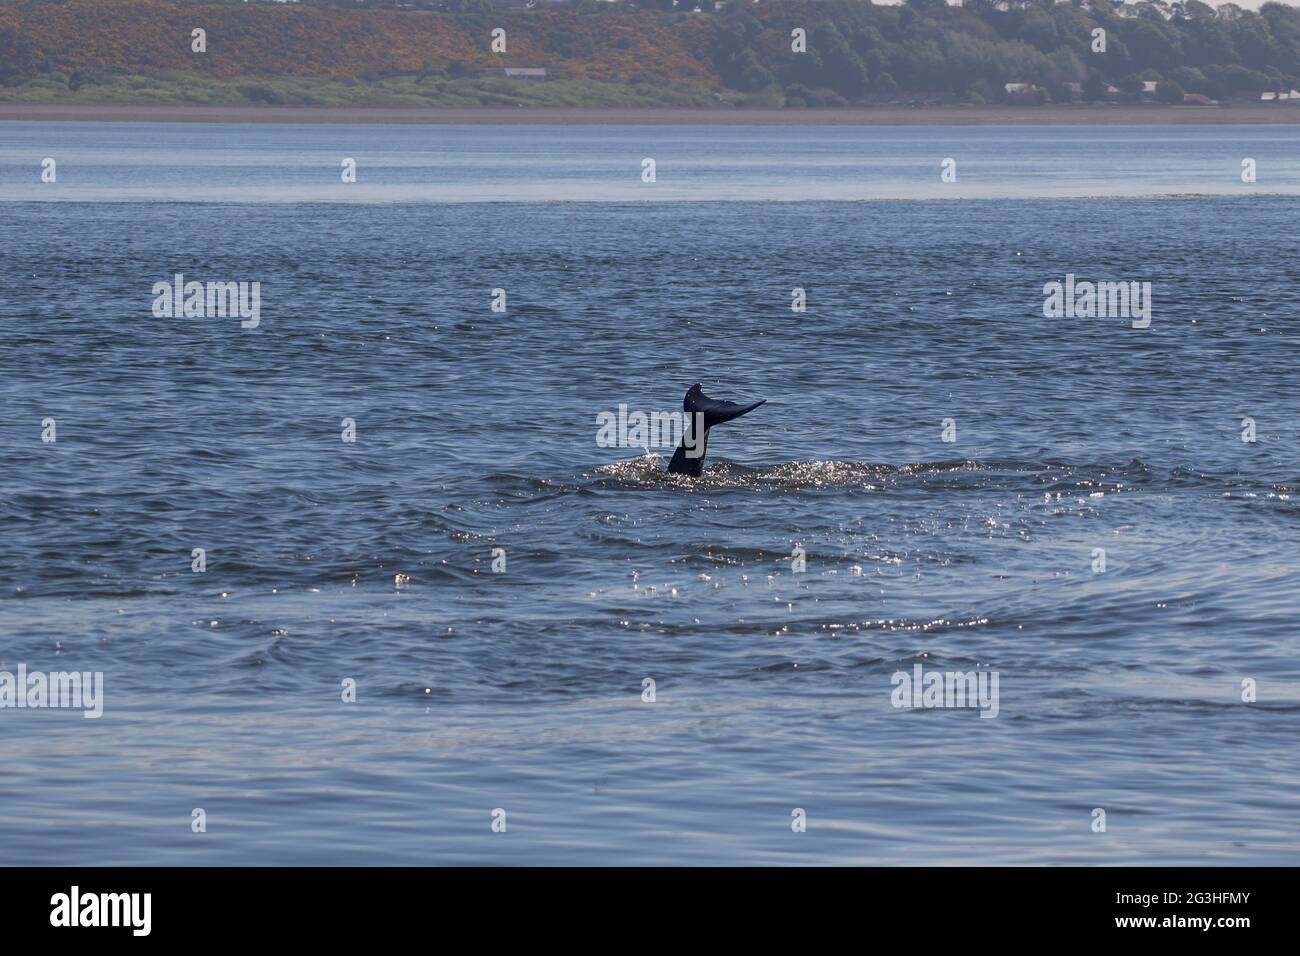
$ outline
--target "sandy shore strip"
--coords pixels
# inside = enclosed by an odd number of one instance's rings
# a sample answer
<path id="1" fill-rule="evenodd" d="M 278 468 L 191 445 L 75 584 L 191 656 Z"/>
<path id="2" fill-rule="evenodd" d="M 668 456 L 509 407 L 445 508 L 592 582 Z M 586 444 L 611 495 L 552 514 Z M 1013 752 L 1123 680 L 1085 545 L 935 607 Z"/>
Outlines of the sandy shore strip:
<path id="1" fill-rule="evenodd" d="M 101 122 L 147 122 L 333 124 L 529 125 L 596 126 L 905 126 L 1280 125 L 1300 123 L 1300 106 L 1196 107 L 1126 106 L 1122 107 L 980 107 L 772 109 L 590 108 L 467 108 L 244 106 L 213 106 L 158 104 L 68 104 L 0 103 L 0 121 Z"/>

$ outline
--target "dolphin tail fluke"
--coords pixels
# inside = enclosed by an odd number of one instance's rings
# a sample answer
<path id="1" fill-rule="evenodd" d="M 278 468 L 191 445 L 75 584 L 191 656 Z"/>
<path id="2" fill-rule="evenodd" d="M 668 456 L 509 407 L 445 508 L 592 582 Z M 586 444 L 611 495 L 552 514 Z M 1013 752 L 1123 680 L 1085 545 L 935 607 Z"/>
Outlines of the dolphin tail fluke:
<path id="1" fill-rule="evenodd" d="M 708 432 L 713 426 L 740 417 L 764 404 L 765 400 L 744 404 L 712 399 L 703 394 L 701 386 L 697 383 L 688 390 L 683 402 L 683 409 L 688 415 L 687 429 L 667 469 L 669 473 L 682 474 L 698 477 L 703 474 Z M 696 434 L 696 424 L 702 422 L 702 433 Z"/>
<path id="2" fill-rule="evenodd" d="M 689 389 L 684 399 L 683 408 L 686 413 L 693 415 L 697 413 L 704 415 L 704 425 L 706 429 L 741 416 L 764 404 L 765 400 L 744 404 L 712 399 L 704 395 L 698 383 Z"/>

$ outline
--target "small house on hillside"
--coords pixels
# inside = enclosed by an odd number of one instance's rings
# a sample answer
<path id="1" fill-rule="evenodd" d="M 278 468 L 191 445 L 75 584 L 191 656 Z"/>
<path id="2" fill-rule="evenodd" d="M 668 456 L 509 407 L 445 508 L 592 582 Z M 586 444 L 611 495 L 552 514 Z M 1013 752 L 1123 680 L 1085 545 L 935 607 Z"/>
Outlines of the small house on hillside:
<path id="1" fill-rule="evenodd" d="M 1039 98 L 1040 88 L 1033 83 L 1005 83 L 1004 92 L 1008 99 L 1014 102 L 1037 102 Z"/>
<path id="2" fill-rule="evenodd" d="M 546 78 L 546 69 L 542 68 L 504 68 L 504 73 L 508 78 L 538 81 L 544 81 Z"/>

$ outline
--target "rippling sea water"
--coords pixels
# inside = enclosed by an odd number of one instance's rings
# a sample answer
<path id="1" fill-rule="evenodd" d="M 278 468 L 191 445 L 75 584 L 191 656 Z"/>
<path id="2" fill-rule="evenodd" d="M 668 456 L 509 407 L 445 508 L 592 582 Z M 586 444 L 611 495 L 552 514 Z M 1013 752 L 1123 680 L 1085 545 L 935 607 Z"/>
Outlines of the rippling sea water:
<path id="1" fill-rule="evenodd" d="M 1296 863 L 1300 484 L 1295 273 L 1299 134 L 1287 129 L 494 129 L 3 124 L 0 135 L 0 669 L 103 671 L 104 717 L 53 710 L 0 710 L 0 837 L 8 863 L 108 864 L 543 863 Z M 712 433 L 704 478 L 662 475 L 668 450 L 598 447 L 598 412 L 676 409 L 694 381 L 717 397 L 768 403 Z M 1152 282 L 1152 321 L 1043 317 L 1043 285 L 1065 277 Z M 261 321 L 154 317 L 152 286 L 179 271 L 189 279 L 261 282 Z M 894 708 L 892 675 L 924 669 L 998 672 L 999 711 Z M 952 156 L 965 201 L 940 202 L 939 160 Z M 358 159 L 357 194 L 338 181 L 341 157 Z M 1240 183 L 1241 158 L 1258 160 L 1259 182 Z M 58 183 L 39 183 L 43 157 L 58 160 Z M 641 158 L 657 158 L 657 183 L 640 182 Z M 807 312 L 790 311 L 793 287 L 807 289 Z M 791 832 L 791 809 L 807 811 L 807 833 Z M 192 809 L 206 810 L 207 833 L 191 833 Z M 206 549 L 207 571 L 191 572 L 192 548 Z"/>

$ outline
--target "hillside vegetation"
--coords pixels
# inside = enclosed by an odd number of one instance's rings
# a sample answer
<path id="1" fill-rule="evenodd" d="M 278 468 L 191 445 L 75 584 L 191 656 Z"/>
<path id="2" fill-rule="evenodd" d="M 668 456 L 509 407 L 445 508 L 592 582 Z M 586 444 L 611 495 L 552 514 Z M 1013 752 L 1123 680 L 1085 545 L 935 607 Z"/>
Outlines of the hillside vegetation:
<path id="1" fill-rule="evenodd" d="M 1004 83 L 1034 83 L 1033 102 L 1142 98 L 1143 81 L 1158 81 L 1162 99 L 1179 103 L 1184 92 L 1258 103 L 1261 91 L 1300 88 L 1300 10 L 1268 2 L 1259 13 L 1201 3 L 1016 0 L 970 0 L 961 8 L 936 0 L 911 0 L 900 6 L 873 5 L 865 0 L 767 0 L 688 9 L 671 1 L 540 3 L 535 9 L 494 10 L 486 0 L 429 0 L 397 6 L 355 3 L 196 3 L 161 0 L 3 0 L 0 4 L 0 100 L 413 105 L 726 106 L 835 106 L 889 102 L 1005 102 Z M 503 67 L 546 68 L 545 81 L 506 78 Z M 492 30 L 506 31 L 506 52 L 491 51 Z M 806 32 L 806 52 L 792 51 L 792 30 Z M 193 30 L 205 30 L 206 51 L 191 50 Z M 1097 28 L 1105 31 L 1105 52 L 1093 50 Z"/>

